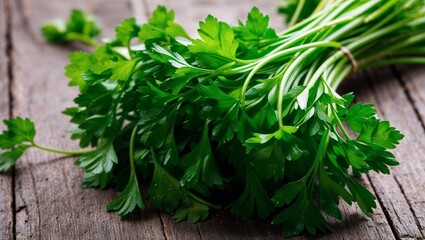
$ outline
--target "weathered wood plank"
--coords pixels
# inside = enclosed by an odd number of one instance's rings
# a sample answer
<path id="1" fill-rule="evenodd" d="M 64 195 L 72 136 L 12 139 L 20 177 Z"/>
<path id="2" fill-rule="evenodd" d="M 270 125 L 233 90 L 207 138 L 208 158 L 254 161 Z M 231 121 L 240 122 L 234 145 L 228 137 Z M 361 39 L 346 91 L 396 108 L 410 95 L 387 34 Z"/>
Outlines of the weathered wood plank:
<path id="1" fill-rule="evenodd" d="M 410 98 L 410 99 L 421 119 L 422 128 L 423 126 L 425 119 L 425 91 L 422 89 L 425 89 L 425 68 L 422 66 L 396 66 L 395 69 L 396 73 L 405 86 Z"/>
<path id="2" fill-rule="evenodd" d="M 369 80 L 369 86 L 364 80 L 362 83 L 362 94 L 358 94 L 358 99 L 362 102 L 373 102 L 377 107 L 380 115 L 385 119 L 389 120 L 391 123 L 405 134 L 405 138 L 397 148 L 394 153 L 401 165 L 392 169 L 392 174 L 388 176 L 384 176 L 373 173 L 369 174 L 370 179 L 385 212 L 389 218 L 392 226 L 398 238 L 402 239 L 419 238 L 423 238 L 417 216 L 424 214 L 424 196 L 423 187 L 425 184 L 424 170 L 425 148 L 424 149 L 425 137 L 424 131 L 402 87 L 391 70 L 387 68 L 370 71 L 364 78 Z M 413 199 L 416 205 L 411 204 Z"/>
<path id="3" fill-rule="evenodd" d="M 141 214 L 137 213 L 127 219 L 121 219 L 113 213 L 105 212 L 105 205 L 117 194 L 111 191 L 85 190 L 80 188 L 82 173 L 80 169 L 73 165 L 74 159 L 70 158 L 65 159 L 53 154 L 32 150 L 16 165 L 16 239 L 132 239 L 137 238 L 162 239 L 163 235 L 160 220 L 156 211 L 149 210 Z M 71 99 L 76 96 L 76 89 L 70 90 L 67 86 L 67 80 L 64 76 L 64 67 L 67 63 L 67 57 L 71 49 L 64 46 L 57 46 L 45 44 L 40 40 L 35 40 L 34 36 L 39 38 L 38 29 L 43 21 L 57 17 L 67 17 L 72 6 L 94 11 L 102 22 L 107 35 L 111 36 L 114 26 L 130 15 L 129 3 L 125 1 L 56 1 L 40 0 L 23 2 L 21 9 L 14 5 L 13 37 L 16 57 L 13 63 L 13 69 L 16 77 L 13 91 L 16 102 L 15 114 L 31 117 L 36 123 L 38 127 L 38 135 L 37 139 L 41 144 L 62 148 L 77 148 L 77 144 L 68 140 L 69 136 L 64 134 L 69 126 L 68 119 L 60 114 L 61 109 L 71 105 Z M 22 21 L 24 11 L 29 21 Z M 24 27 L 25 22 L 31 24 Z"/>
<path id="4" fill-rule="evenodd" d="M 422 66 L 416 66 L 414 67 L 410 66 L 408 67 L 397 67 L 396 70 L 400 78 L 403 82 L 409 95 L 409 99 L 412 103 L 414 107 L 415 112 L 419 115 L 421 125 L 424 127 L 425 115 L 425 80 L 425 68 Z M 411 206 L 414 212 L 416 221 L 417 221 L 423 236 L 425 236 L 425 193 L 422 191 L 418 192 L 418 193 L 409 188 L 405 191 L 407 191 L 406 196 L 408 196 L 408 201 Z M 424 148 L 425 146 L 424 142 L 425 142 L 424 138 L 422 135 L 421 147 Z M 419 172 L 423 177 L 423 171 Z M 421 159 L 423 164 L 423 157 L 422 159 Z"/>
<path id="5" fill-rule="evenodd" d="M 414 113 L 420 119 L 414 126 L 418 142 L 413 143 L 419 148 L 422 149 L 421 153 L 418 157 L 416 163 L 421 163 L 422 167 L 422 172 L 420 166 L 411 174 L 413 174 L 421 178 L 421 182 L 405 182 L 403 177 L 399 177 L 398 181 L 403 182 L 399 185 L 405 186 L 404 193 L 406 196 L 410 206 L 414 213 L 418 225 L 423 236 L 425 236 L 425 193 L 423 190 L 418 192 L 414 189 L 407 187 L 410 184 L 416 185 L 425 182 L 425 178 L 424 174 L 425 164 L 424 160 L 425 158 L 425 134 L 424 130 L 425 114 L 425 70 L 424 66 L 406 66 L 402 67 L 400 66 L 395 68 L 396 74 L 406 91 L 409 102 L 412 104 Z M 422 129 L 419 129 L 421 125 Z M 411 164 L 415 165 L 417 164 L 413 163 Z"/>
<path id="6" fill-rule="evenodd" d="M 10 80 L 8 74 L 8 61 L 9 63 L 7 46 L 8 40 L 7 29 L 9 20 L 8 7 L 8 0 L 0 0 L 0 120 L 8 117 L 10 112 L 9 109 L 9 88 Z M 0 174 L 0 239 L 13 239 L 13 202 L 12 175 L 10 172 L 5 174 Z M 4 127 L 0 127 L 1 131 Z"/>

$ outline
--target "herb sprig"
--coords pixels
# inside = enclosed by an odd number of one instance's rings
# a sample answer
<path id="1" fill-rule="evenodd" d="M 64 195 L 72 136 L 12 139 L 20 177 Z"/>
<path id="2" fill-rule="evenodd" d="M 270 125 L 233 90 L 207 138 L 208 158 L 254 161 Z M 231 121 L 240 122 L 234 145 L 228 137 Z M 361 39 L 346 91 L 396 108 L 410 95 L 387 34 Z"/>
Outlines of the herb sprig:
<path id="1" fill-rule="evenodd" d="M 120 195 L 108 205 L 107 209 L 125 216 L 137 207 L 143 209 L 146 201 L 173 214 L 178 221 L 186 219 L 193 223 L 206 219 L 210 208 L 230 207 L 233 213 L 247 219 L 252 217 L 271 218 L 273 224 L 280 224 L 285 237 L 297 235 L 305 229 L 314 235 L 318 230 L 327 232 L 330 228 L 323 215 L 342 220 L 342 214 L 338 207 L 341 199 L 349 204 L 356 203 L 368 217 L 376 206 L 375 197 L 352 176 L 372 171 L 389 174 L 389 167 L 399 165 L 391 151 L 404 136 L 386 121 L 380 120 L 372 104 L 352 103 L 355 97 L 352 93 L 341 96 L 335 91 L 341 82 L 353 72 L 373 67 L 397 63 L 424 63 L 425 18 L 423 1 L 415 0 L 386 1 L 347 0 L 343 1 L 299 1 L 298 5 L 289 4 L 285 11 L 291 13 L 290 27 L 280 34 L 268 27 L 269 19 L 256 8 L 251 9 L 246 22 L 233 27 L 209 15 L 199 26 L 199 38 L 191 39 L 181 26 L 174 21 L 174 12 L 160 6 L 154 11 L 148 23 L 140 25 L 132 18 L 124 20 L 116 29 L 116 39 L 104 44 L 95 44 L 93 25 L 85 18 L 71 17 L 68 32 L 74 29 L 90 29 L 80 32 L 84 37 L 78 39 L 95 46 L 93 53 L 77 51 L 69 55 L 70 63 L 66 68 L 66 74 L 71 80 L 69 85 L 79 87 L 80 92 L 75 101 L 76 106 L 65 110 L 64 114 L 69 115 L 73 124 L 72 138 L 79 141 L 81 147 L 93 147 L 85 152 L 63 151 L 43 147 L 35 143 L 35 127 L 29 119 L 13 118 L 4 121 L 8 128 L 0 137 L 0 171 L 7 171 L 29 147 L 79 156 L 76 163 L 85 170 L 83 187 L 114 187 L 121 191 Z M 43 32 L 48 40 L 57 41 L 51 35 L 50 26 L 44 25 Z M 139 182 L 148 185 L 147 197 L 142 195 Z M 142 43 L 137 46 L 129 45 L 135 37 Z M 305 12 L 312 7 L 304 4 L 313 4 L 316 9 L 312 12 Z M 64 32 L 58 40 L 76 40 L 67 38 Z"/>

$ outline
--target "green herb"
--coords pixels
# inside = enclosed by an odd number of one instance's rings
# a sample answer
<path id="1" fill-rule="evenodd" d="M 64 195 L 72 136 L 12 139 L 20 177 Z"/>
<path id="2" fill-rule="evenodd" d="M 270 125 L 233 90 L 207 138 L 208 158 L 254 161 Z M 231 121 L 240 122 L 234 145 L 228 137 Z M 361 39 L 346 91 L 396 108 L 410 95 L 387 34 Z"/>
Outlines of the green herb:
<path id="1" fill-rule="evenodd" d="M 414 0 L 386 1 L 349 0 L 345 1 L 321 1 L 312 16 L 296 24 L 303 16 L 304 0 L 293 11 L 293 25 L 280 34 L 268 27 L 269 18 L 254 7 L 245 22 L 233 27 L 209 15 L 199 26 L 199 38 L 191 39 L 179 24 L 174 22 L 174 13 L 161 6 L 156 9 L 148 23 L 139 26 L 133 18 L 123 21 L 116 29 L 116 40 L 97 46 L 93 53 L 75 52 L 70 55 L 70 63 L 66 68 L 66 75 L 71 79 L 70 86 L 79 86 L 80 92 L 75 101 L 76 106 L 65 110 L 75 126 L 72 130 L 72 139 L 79 140 L 81 147 L 92 147 L 85 153 L 50 149 L 34 143 L 35 127 L 29 119 L 13 118 L 5 121 L 8 128 L 0 137 L 0 148 L 6 151 L 0 155 L 0 169 L 4 171 L 10 168 L 28 147 L 33 147 L 68 154 L 80 154 L 76 163 L 85 170 L 83 187 L 114 187 L 122 193 L 106 207 L 124 216 L 138 207 L 143 209 L 145 201 L 172 214 L 179 221 L 186 219 L 193 223 L 207 218 L 210 208 L 230 207 L 232 212 L 245 218 L 257 216 L 272 219 L 272 224 L 281 224 L 284 236 L 295 236 L 305 229 L 313 234 L 331 229 L 323 215 L 341 219 L 342 215 L 338 207 L 341 200 L 350 204 L 355 202 L 368 217 L 376 206 L 374 196 L 352 176 L 372 171 L 389 174 L 389 167 L 399 164 L 389 150 L 394 148 L 404 136 L 386 121 L 380 120 L 371 104 L 353 104 L 354 94 L 339 95 L 335 91 L 341 81 L 355 71 L 381 65 L 396 63 L 424 63 L 425 9 L 422 1 Z M 147 196 L 142 196 L 139 183 L 148 186 Z M 142 45 L 132 46 L 133 39 L 138 39 Z"/>
<path id="2" fill-rule="evenodd" d="M 43 24 L 41 31 L 45 39 L 50 42 L 59 42 L 80 41 L 93 46 L 96 46 L 96 42 L 95 37 L 100 34 L 100 28 L 98 24 L 93 16 L 82 11 L 77 9 L 73 9 L 71 15 L 67 23 L 60 19 L 47 22 Z"/>

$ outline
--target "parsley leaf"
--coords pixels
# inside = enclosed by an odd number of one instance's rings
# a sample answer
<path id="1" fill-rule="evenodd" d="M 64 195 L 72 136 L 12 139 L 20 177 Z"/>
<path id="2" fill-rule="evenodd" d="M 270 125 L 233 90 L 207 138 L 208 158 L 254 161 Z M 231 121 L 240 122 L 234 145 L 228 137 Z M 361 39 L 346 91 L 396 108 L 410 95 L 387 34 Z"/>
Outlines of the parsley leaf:
<path id="1" fill-rule="evenodd" d="M 128 183 L 123 192 L 114 200 L 108 204 L 107 209 L 110 211 L 118 211 L 118 215 L 122 216 L 126 215 L 131 212 L 136 208 L 136 206 L 142 209 L 146 208 L 145 207 L 143 203 L 139 187 L 138 182 L 135 176 L 132 174 Z"/>
<path id="2" fill-rule="evenodd" d="M 222 187 L 223 183 L 222 178 L 219 171 L 214 159 L 213 153 L 211 148 L 208 136 L 208 127 L 206 126 L 203 131 L 202 136 L 199 142 L 192 151 L 182 157 L 181 161 L 182 167 L 186 168 L 185 172 L 181 179 L 181 184 L 190 188 L 199 187 L 204 185 L 209 188 L 215 186 Z"/>
<path id="3" fill-rule="evenodd" d="M 97 43 L 93 38 L 100 34 L 100 28 L 93 16 L 82 11 L 77 9 L 73 9 L 69 18 L 67 22 L 60 20 L 52 21 L 44 23 L 41 29 L 41 31 L 45 39 L 50 42 L 64 42 L 75 41 L 75 40 L 83 42 L 87 44 L 95 46 Z"/>
<path id="4" fill-rule="evenodd" d="M 201 38 L 192 40 L 192 44 L 189 46 L 189 50 L 195 54 L 200 65 L 209 68 L 218 68 L 230 62 L 236 61 L 236 51 L 238 47 L 238 42 L 235 41 L 235 35 L 232 29 L 226 23 L 219 21 L 213 16 L 209 15 L 205 20 L 206 21 L 200 23 L 198 32 Z"/>
<path id="5" fill-rule="evenodd" d="M 259 217 L 264 218 L 268 217 L 274 209 L 274 207 L 267 193 L 259 179 L 255 173 L 248 167 L 246 170 L 246 183 L 245 188 L 242 194 L 232 205 L 231 212 L 242 216 L 245 219 L 251 218 L 254 214 L 254 210 L 258 215 Z"/>
<path id="6" fill-rule="evenodd" d="M 178 24 L 174 22 L 174 11 L 169 11 L 163 6 L 159 5 L 153 12 L 152 15 L 147 24 L 143 24 L 138 34 L 139 38 L 142 42 L 149 40 L 158 39 L 169 41 L 169 38 L 172 37 L 174 38 L 179 36 L 187 38 L 190 38 L 183 28 Z"/>
<path id="7" fill-rule="evenodd" d="M 105 143 L 92 152 L 87 154 L 82 155 L 77 159 L 76 164 L 81 167 L 84 168 L 87 173 L 98 174 L 105 173 L 109 173 L 112 169 L 115 164 L 117 164 L 118 160 L 117 156 L 114 150 L 112 143 Z"/>
<path id="8" fill-rule="evenodd" d="M 137 37 L 140 30 L 140 26 L 137 25 L 136 20 L 135 18 L 130 18 L 121 22 L 121 24 L 115 28 L 116 35 L 116 39 L 120 41 L 124 46 L 129 46 L 130 42 L 133 38 Z"/>
<path id="9" fill-rule="evenodd" d="M 22 155 L 29 147 L 30 146 L 21 145 L 11 150 L 4 152 L 0 154 L 0 172 L 5 172 L 9 170 L 15 165 L 17 161 Z"/>
<path id="10" fill-rule="evenodd" d="M 260 41 L 267 39 L 276 39 L 278 38 L 274 30 L 268 27 L 270 21 L 269 16 L 264 15 L 260 12 L 258 8 L 254 7 L 249 13 L 245 25 L 241 22 L 239 22 L 239 27 L 235 28 L 234 31 L 237 37 L 247 48 L 259 46 Z"/>
<path id="11" fill-rule="evenodd" d="M 27 118 L 25 119 L 19 117 L 15 118 L 4 120 L 4 124 L 9 128 L 0 135 L 0 149 L 8 149 L 12 148 L 17 145 L 24 143 L 33 143 L 36 132 L 34 124 L 31 120 Z"/>

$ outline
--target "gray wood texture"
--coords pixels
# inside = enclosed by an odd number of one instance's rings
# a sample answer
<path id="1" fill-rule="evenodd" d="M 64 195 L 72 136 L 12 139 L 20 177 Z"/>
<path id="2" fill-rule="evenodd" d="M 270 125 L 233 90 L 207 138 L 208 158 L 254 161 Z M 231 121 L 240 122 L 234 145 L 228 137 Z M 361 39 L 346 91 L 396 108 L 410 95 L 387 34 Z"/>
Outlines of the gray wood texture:
<path id="1" fill-rule="evenodd" d="M 382 203 L 384 210 L 388 213 L 389 217 L 393 222 L 396 233 L 402 239 L 418 238 L 419 239 L 424 238 L 423 232 L 424 228 L 425 192 L 424 194 L 425 179 L 424 175 L 425 171 L 425 150 L 424 138 L 425 134 L 421 120 L 417 113 L 416 108 L 399 74 L 392 69 L 388 68 L 371 71 L 368 74 L 368 80 L 370 84 L 372 93 L 365 99 L 376 104 L 382 117 L 389 120 L 392 124 L 405 134 L 405 138 L 394 152 L 401 165 L 393 168 L 392 174 L 388 176 L 382 176 L 375 174 L 370 174 L 371 181 L 374 184 Z M 419 72 L 419 76 L 424 76 L 425 70 L 423 67 Z M 421 223 L 417 216 L 421 217 Z M 370 98 L 374 95 L 374 99 Z"/>
<path id="2" fill-rule="evenodd" d="M 8 33 L 8 27 L 9 5 L 7 0 L 0 0 L 0 72 L 0 118 L 3 119 L 9 117 L 10 112 L 9 95 L 9 88 L 11 80 L 8 72 L 10 57 L 8 42 L 6 39 L 10 37 Z M 4 174 L 0 174 L 0 239 L 13 239 L 13 189 L 13 177 L 11 172 Z M 0 127 L 1 131 L 4 127 Z"/>
<path id="3" fill-rule="evenodd" d="M 271 25 L 281 31 L 283 18 L 276 14 L 275 7 L 278 1 L 262 0 L 122 0 L 67 1 L 63 0 L 51 1 L 47 0 L 0 0 L 0 119 L 6 118 L 9 114 L 30 117 L 36 122 L 39 142 L 45 145 L 68 149 L 78 149 L 77 144 L 69 140 L 66 130 L 69 126 L 68 119 L 59 113 L 66 107 L 70 106 L 78 91 L 67 87 L 67 80 L 64 76 L 64 67 L 67 63 L 67 56 L 72 50 L 82 47 L 78 45 L 68 46 L 44 44 L 37 30 L 43 21 L 54 18 L 66 18 L 72 8 L 79 8 L 94 13 L 102 24 L 105 37 L 113 35 L 114 26 L 124 19 L 133 15 L 141 22 L 146 21 L 151 11 L 160 3 L 175 10 L 176 21 L 183 25 L 192 36 L 196 36 L 198 22 L 211 14 L 224 21 L 237 24 L 237 19 L 244 20 L 247 12 L 255 5 L 271 16 Z M 105 205 L 118 194 L 110 190 L 104 191 L 80 188 L 82 171 L 73 164 L 74 159 L 31 149 L 17 165 L 13 173 L 0 175 L 0 239 L 203 239 L 281 239 L 279 227 L 270 227 L 267 222 L 259 220 L 244 221 L 224 211 L 212 211 L 208 221 L 193 225 L 186 222 L 177 224 L 168 214 L 152 209 L 135 213 L 124 219 L 105 211 Z M 343 88 L 356 93 L 357 101 L 375 103 L 381 117 L 388 120 L 405 134 L 405 140 L 394 152 L 401 165 L 392 169 L 392 174 L 387 176 L 372 173 L 358 180 L 377 195 L 378 207 L 370 220 L 363 216 L 357 206 L 342 205 L 345 220 L 341 222 L 331 221 L 336 233 L 314 237 L 317 239 L 425 239 L 425 132 L 424 128 L 425 110 L 425 67 L 419 66 L 380 69 L 355 75 Z M 293 239 L 312 239 L 307 234 Z M 9 90 L 14 101 L 10 110 Z M 6 35 L 8 30 L 11 34 L 12 43 Z M 11 67 L 12 72 L 8 73 L 9 62 Z"/>

